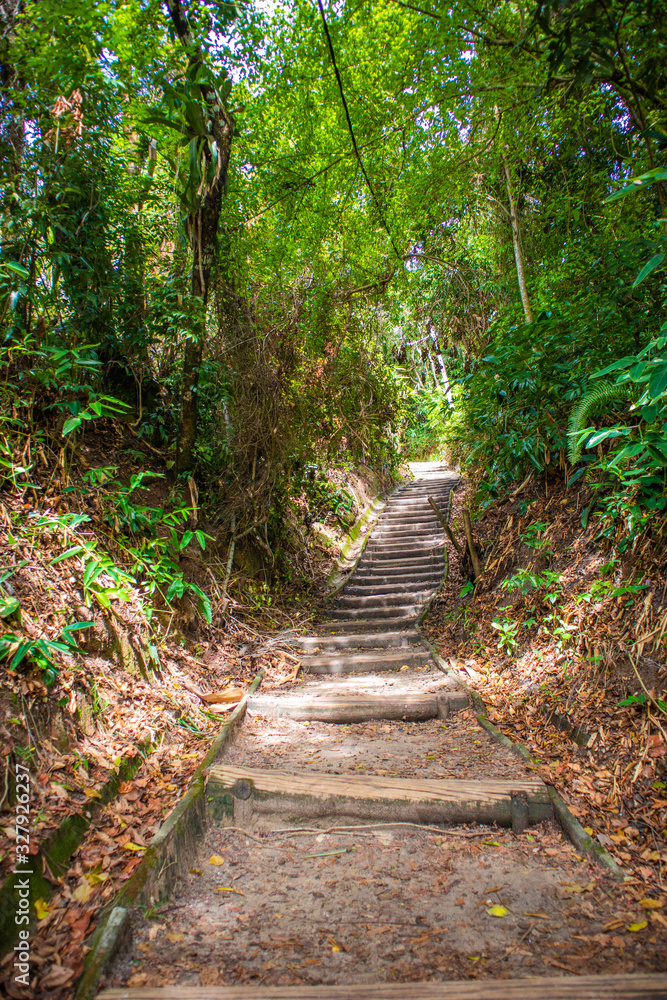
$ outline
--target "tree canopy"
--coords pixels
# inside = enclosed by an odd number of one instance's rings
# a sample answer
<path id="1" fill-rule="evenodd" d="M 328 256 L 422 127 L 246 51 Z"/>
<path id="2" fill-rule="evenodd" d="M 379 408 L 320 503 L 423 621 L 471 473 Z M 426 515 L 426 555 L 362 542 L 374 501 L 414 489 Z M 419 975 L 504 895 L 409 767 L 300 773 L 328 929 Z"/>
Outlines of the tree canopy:
<path id="1" fill-rule="evenodd" d="M 44 448 L 76 447 L 89 421 L 121 415 L 186 478 L 194 472 L 227 518 L 279 535 L 282 503 L 309 463 L 361 461 L 389 470 L 405 455 L 443 445 L 476 470 L 483 499 L 525 475 L 598 478 L 610 520 L 632 531 L 665 502 L 665 197 L 667 133 L 664 3 L 605 0 L 539 3 L 462 1 L 454 7 L 400 1 L 289 3 L 82 0 L 67 4 L 6 1 L 2 6 L 0 311 L 3 329 L 5 464 L 15 474 L 26 433 L 37 411 L 46 415 Z"/>

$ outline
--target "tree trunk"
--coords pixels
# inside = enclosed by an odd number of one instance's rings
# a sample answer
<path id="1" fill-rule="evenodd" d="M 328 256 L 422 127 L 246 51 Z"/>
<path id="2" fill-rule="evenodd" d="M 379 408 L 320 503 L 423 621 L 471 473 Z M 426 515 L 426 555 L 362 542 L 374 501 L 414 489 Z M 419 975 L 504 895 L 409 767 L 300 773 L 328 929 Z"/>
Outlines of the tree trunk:
<path id="1" fill-rule="evenodd" d="M 190 216 L 188 228 L 192 252 L 191 293 L 196 312 L 191 338 L 186 341 L 184 352 L 181 416 L 176 458 L 176 473 L 191 468 L 198 427 L 198 384 L 205 343 L 206 309 L 212 268 L 215 258 L 217 233 L 231 152 L 234 122 L 213 84 L 206 82 L 201 85 L 202 107 L 217 149 L 217 164 L 214 179 L 204 187 L 198 211 Z M 204 59 L 200 49 L 192 37 L 187 19 L 181 7 L 181 0 L 167 0 L 168 10 L 176 31 L 188 55 L 188 72 L 195 80 L 200 69 L 204 67 Z M 203 171 L 212 163 L 211 151 L 207 143 L 202 143 Z"/>
<path id="2" fill-rule="evenodd" d="M 533 323 L 533 315 L 526 284 L 523 254 L 521 243 L 520 226 L 512 191 L 510 172 L 507 160 L 503 156 L 503 163 L 506 180 L 507 191 L 510 209 L 510 216 L 518 282 L 526 321 L 528 323 Z"/>

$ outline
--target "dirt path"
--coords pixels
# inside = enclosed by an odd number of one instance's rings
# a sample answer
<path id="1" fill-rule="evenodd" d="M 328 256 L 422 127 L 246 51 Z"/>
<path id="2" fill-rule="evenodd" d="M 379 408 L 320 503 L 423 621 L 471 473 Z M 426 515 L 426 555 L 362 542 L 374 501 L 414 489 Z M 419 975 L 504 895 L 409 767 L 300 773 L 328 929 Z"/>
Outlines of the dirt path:
<path id="1" fill-rule="evenodd" d="M 667 938 L 660 922 L 648 942 L 633 931 L 646 917 L 639 900 L 635 909 L 620 899 L 618 884 L 576 853 L 549 816 L 547 791 L 531 769 L 480 729 L 462 691 L 432 660 L 415 623 L 444 572 L 443 531 L 425 499 L 430 494 L 444 511 L 455 477 L 438 467 L 425 467 L 417 480 L 392 495 L 353 575 L 316 634 L 299 640 L 306 679 L 280 691 L 252 698 L 241 733 L 208 777 L 209 824 L 195 864 L 165 906 L 134 914 L 131 944 L 118 956 L 101 997 L 110 998 L 310 996 L 303 988 L 350 987 L 335 996 L 425 996 L 409 984 L 442 981 L 444 996 L 484 997 L 483 982 L 515 979 L 517 991 L 502 996 L 528 996 L 519 985 L 528 976 L 552 977 L 550 996 L 667 996 L 667 975 L 645 980 L 636 975 L 667 968 Z M 596 981 L 589 992 L 569 992 L 571 975 L 636 977 Z M 466 992 L 462 980 L 478 980 L 479 992 Z"/>

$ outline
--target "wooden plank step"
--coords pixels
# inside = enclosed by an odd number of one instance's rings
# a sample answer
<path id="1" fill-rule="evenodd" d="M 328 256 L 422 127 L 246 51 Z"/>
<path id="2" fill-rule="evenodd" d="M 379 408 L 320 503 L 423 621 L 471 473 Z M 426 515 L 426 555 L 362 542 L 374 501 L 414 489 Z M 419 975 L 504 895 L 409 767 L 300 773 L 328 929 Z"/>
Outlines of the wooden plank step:
<path id="1" fill-rule="evenodd" d="M 107 989 L 98 994 L 97 1000 L 536 1000 L 657 1000 L 667 998 L 667 973 L 648 974 L 533 977 L 522 979 L 498 979 L 456 981 L 392 983 L 272 987 L 224 986 L 194 987 L 124 987 Z"/>
<path id="2" fill-rule="evenodd" d="M 322 818 L 342 815 L 378 821 L 386 820 L 425 823 L 497 823 L 517 830 L 551 817 L 552 809 L 546 786 L 539 778 L 507 780 L 404 779 L 373 775 L 331 775 L 317 772 L 294 774 L 281 771 L 219 765 L 211 768 L 206 792 L 211 818 L 242 825 L 260 814 L 289 814 L 291 823 L 296 818 Z"/>
<path id="3" fill-rule="evenodd" d="M 302 721 L 308 720 L 338 723 L 351 723 L 379 719 L 422 721 L 437 717 L 447 717 L 450 705 L 447 695 L 439 697 L 434 694 L 418 694 L 375 696 L 362 694 L 343 696 L 328 695 L 324 696 L 258 695 L 250 698 L 247 706 L 250 713 L 256 712 L 272 718 L 287 717 Z M 463 708 L 463 700 L 468 700 L 462 692 L 459 699 Z"/>

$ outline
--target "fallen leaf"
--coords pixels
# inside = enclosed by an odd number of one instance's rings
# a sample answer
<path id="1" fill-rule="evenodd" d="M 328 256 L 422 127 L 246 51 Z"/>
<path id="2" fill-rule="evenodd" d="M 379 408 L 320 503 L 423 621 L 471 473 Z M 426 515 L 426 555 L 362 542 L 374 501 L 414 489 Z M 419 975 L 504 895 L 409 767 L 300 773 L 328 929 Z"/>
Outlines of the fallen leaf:
<path id="1" fill-rule="evenodd" d="M 74 899 L 78 902 L 85 903 L 90 899 L 93 890 L 91 885 L 86 880 L 79 885 L 77 887 L 72 894 Z"/>
<path id="2" fill-rule="evenodd" d="M 226 860 L 222 856 L 213 854 L 209 859 L 208 863 L 215 866 L 220 866 L 224 864 Z"/>
<path id="3" fill-rule="evenodd" d="M 595 883 L 591 882 L 586 885 L 582 885 L 577 883 L 567 884 L 569 883 L 560 883 L 563 887 L 564 890 L 575 894 L 581 894 L 585 892 L 592 891 L 595 887 Z"/>
<path id="4" fill-rule="evenodd" d="M 188 870 L 190 874 L 193 874 L 201 876 L 203 874 L 202 870 L 196 869 L 197 868 L 192 868 Z"/>
<path id="5" fill-rule="evenodd" d="M 501 905 L 496 905 L 489 907 L 486 911 L 490 916 L 499 918 L 504 917 L 508 915 L 510 911 L 505 907 Z"/>
<path id="6" fill-rule="evenodd" d="M 343 946 L 338 943 L 333 937 L 332 935 L 328 935 L 327 940 L 332 947 L 332 952 L 340 952 L 345 950 Z"/>
<path id="7" fill-rule="evenodd" d="M 664 901 L 655 899 L 647 898 L 639 901 L 639 905 L 644 909 L 660 909 L 664 906 Z"/>
<path id="8" fill-rule="evenodd" d="M 98 790 L 88 787 L 83 790 L 85 795 L 90 798 L 96 798 L 101 799 L 101 794 Z"/>
<path id="9" fill-rule="evenodd" d="M 95 886 L 100 884 L 104 881 L 108 879 L 109 876 L 107 872 L 92 871 L 86 874 L 85 877 L 87 881 L 91 886 Z"/>
<path id="10" fill-rule="evenodd" d="M 640 931 L 647 927 L 647 921 L 645 920 L 628 925 L 626 929 L 631 932 L 635 933 Z"/>
<path id="11" fill-rule="evenodd" d="M 147 982 L 149 977 L 147 973 L 134 973 L 128 980 L 128 985 L 134 987 L 139 987 L 144 986 Z"/>
<path id="12" fill-rule="evenodd" d="M 244 689 L 236 687 L 230 687 L 221 691 L 200 695 L 201 700 L 208 704 L 227 704 L 236 701 L 240 701 L 246 693 Z"/>
<path id="13" fill-rule="evenodd" d="M 123 845 L 123 849 L 131 851 L 144 851 L 145 847 L 139 845 L 132 842 L 133 841 L 129 841 Z"/>
<path id="14" fill-rule="evenodd" d="M 243 896 L 245 894 L 241 891 L 230 887 L 218 887 L 213 890 L 216 892 L 227 892 L 237 894 Z M 278 917 L 282 915 L 276 914 L 274 916 Z"/>
<path id="15" fill-rule="evenodd" d="M 186 935 L 182 933 L 176 932 L 171 932 L 166 935 L 168 940 L 172 943 L 180 943 L 186 940 Z"/>
<path id="16" fill-rule="evenodd" d="M 51 910 L 45 902 L 43 898 L 40 898 L 35 901 L 35 912 L 37 920 L 41 920 L 45 918 Z"/>
<path id="17" fill-rule="evenodd" d="M 67 967 L 55 965 L 51 968 L 47 974 L 40 979 L 40 987 L 43 989 L 52 989 L 67 984 L 74 976 L 74 971 Z"/>

